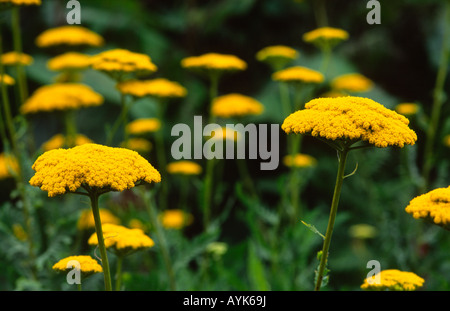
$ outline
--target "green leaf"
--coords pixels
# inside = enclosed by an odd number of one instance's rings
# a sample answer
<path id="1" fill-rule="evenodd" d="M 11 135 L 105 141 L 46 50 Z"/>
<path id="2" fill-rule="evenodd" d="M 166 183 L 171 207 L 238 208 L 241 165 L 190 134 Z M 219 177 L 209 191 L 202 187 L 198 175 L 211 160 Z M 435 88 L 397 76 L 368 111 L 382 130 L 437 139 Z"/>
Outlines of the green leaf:
<path id="1" fill-rule="evenodd" d="M 251 241 L 248 248 L 248 276 L 251 286 L 253 290 L 262 291 L 266 291 L 270 290 L 270 286 L 266 278 L 263 264 L 259 257 L 257 256 L 256 251 L 254 244 Z"/>
<path id="2" fill-rule="evenodd" d="M 321 239 L 325 239 L 325 237 L 322 233 L 321 234 L 318 230 L 314 225 L 308 224 L 302 220 L 301 219 L 302 224 L 303 224 L 309 229 L 316 234 L 317 234 L 323 238 Z"/>

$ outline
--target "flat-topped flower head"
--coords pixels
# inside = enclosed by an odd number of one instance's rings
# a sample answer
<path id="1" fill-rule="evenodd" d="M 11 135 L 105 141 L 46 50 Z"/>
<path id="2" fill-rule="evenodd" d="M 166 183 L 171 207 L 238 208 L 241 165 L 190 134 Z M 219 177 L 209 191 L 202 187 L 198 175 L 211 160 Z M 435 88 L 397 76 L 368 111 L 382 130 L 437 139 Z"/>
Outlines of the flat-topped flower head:
<path id="1" fill-rule="evenodd" d="M 208 53 L 198 56 L 193 56 L 185 58 L 181 61 L 181 66 L 184 68 L 204 72 L 213 71 L 226 72 L 241 71 L 247 69 L 247 63 L 235 55 L 214 53 Z"/>
<path id="2" fill-rule="evenodd" d="M 54 57 L 47 62 L 47 68 L 53 71 L 61 71 L 80 70 L 87 69 L 90 65 L 90 56 L 82 53 L 76 52 L 68 52 Z"/>
<path id="3" fill-rule="evenodd" d="M 112 251 L 121 256 L 125 256 L 140 250 L 150 248 L 154 246 L 154 242 L 151 238 L 146 235 L 142 229 L 136 228 L 131 229 L 120 225 L 110 224 L 102 224 L 103 233 L 105 241 L 105 245 L 107 249 Z M 88 240 L 88 245 L 97 245 L 98 241 L 97 234 L 94 232 Z"/>
<path id="4" fill-rule="evenodd" d="M 282 128 L 286 133 L 307 134 L 324 139 L 329 140 L 351 141 L 352 142 L 362 141 L 374 146 L 379 147 L 397 146 L 402 147 L 407 144 L 413 145 L 417 139 L 416 133 L 408 127 L 409 121 L 407 118 L 397 113 L 370 99 L 361 97 L 347 96 L 348 97 L 326 98 L 316 98 L 305 104 L 305 109 L 297 111 L 286 118 L 282 124 Z"/>
<path id="5" fill-rule="evenodd" d="M 100 53 L 91 57 L 91 67 L 96 70 L 103 72 L 117 79 L 125 74 L 145 75 L 157 71 L 157 67 L 148 55 L 140 53 L 136 53 L 125 49 L 112 49 Z"/>
<path id="6" fill-rule="evenodd" d="M 276 45 L 270 46 L 264 48 L 257 52 L 256 57 L 257 60 L 268 64 L 275 69 L 280 69 L 293 60 L 297 59 L 299 56 L 299 52 L 295 49 L 288 46 L 282 45 Z"/>
<path id="7" fill-rule="evenodd" d="M 0 4 L 9 4 L 17 6 L 24 6 L 37 5 L 41 5 L 41 0 L 0 0 Z"/>
<path id="8" fill-rule="evenodd" d="M 0 180 L 5 179 L 7 179 L 13 177 L 13 174 L 17 173 L 19 170 L 18 162 L 17 161 L 13 156 L 5 154 L 6 153 L 0 153 Z"/>
<path id="9" fill-rule="evenodd" d="M 79 269 L 83 277 L 87 277 L 93 274 L 98 273 L 102 273 L 103 271 L 102 266 L 94 259 L 88 255 L 79 255 L 77 256 L 70 256 L 60 260 L 52 266 L 52 269 L 58 272 L 67 273 L 71 271 L 75 268 Z"/>
<path id="10" fill-rule="evenodd" d="M 176 82 L 168 80 L 164 78 L 155 78 L 157 79 L 145 80 L 130 80 L 118 83 L 117 88 L 122 94 L 131 95 L 135 97 L 141 97 L 150 96 L 160 98 L 179 98 L 187 96 L 187 91 L 185 87 Z"/>
<path id="11" fill-rule="evenodd" d="M 445 229 L 450 230 L 450 187 L 445 188 L 438 188 L 433 190 L 429 192 L 418 196 L 411 200 L 409 204 L 405 209 L 406 212 L 410 214 L 416 219 L 423 219 L 439 226 L 443 227 Z"/>
<path id="12" fill-rule="evenodd" d="M 163 227 L 169 229 L 181 229 L 186 226 L 191 224 L 193 221 L 193 217 L 191 214 L 187 213 L 182 210 L 178 209 L 170 209 L 164 211 L 159 214 L 159 219 L 161 222 Z"/>
<path id="13" fill-rule="evenodd" d="M 330 27 L 321 27 L 308 32 L 303 35 L 303 40 L 308 43 L 311 43 L 315 45 L 320 48 L 332 47 L 342 41 L 347 40 L 349 36 L 348 32 L 342 29 Z"/>
<path id="14" fill-rule="evenodd" d="M 57 149 L 46 152 L 37 158 L 32 167 L 35 172 L 34 176 L 29 181 L 32 186 L 40 187 L 42 191 L 47 191 L 49 198 L 69 192 L 75 192 L 81 187 L 85 188 L 88 192 L 95 191 L 103 193 L 110 191 L 122 191 L 133 187 L 140 183 L 156 183 L 161 181 L 161 175 L 150 163 L 135 151 L 124 148 L 117 148 L 94 144 L 86 144 L 68 149 Z"/>
<path id="15" fill-rule="evenodd" d="M 348 74 L 341 75 L 335 78 L 331 82 L 331 86 L 333 90 L 353 93 L 366 92 L 373 88 L 373 82 L 369 79 L 363 75 L 358 73 L 350 73 Z"/>
<path id="16" fill-rule="evenodd" d="M 311 167 L 316 165 L 317 161 L 315 158 L 309 155 L 299 153 L 294 155 L 287 155 L 283 157 L 283 164 L 288 167 L 299 167 L 297 168 Z"/>
<path id="17" fill-rule="evenodd" d="M 420 110 L 420 106 L 418 104 L 414 103 L 401 103 L 397 105 L 396 105 L 395 109 L 398 113 L 406 116 L 410 116 L 414 115 Z"/>
<path id="18" fill-rule="evenodd" d="M 410 272 L 401 271 L 396 269 L 391 269 L 387 270 L 383 270 L 374 276 L 370 278 L 366 278 L 360 288 L 364 290 L 381 291 L 413 291 L 418 289 L 422 287 L 425 281 L 425 280 L 414 273 Z"/>
<path id="19" fill-rule="evenodd" d="M 87 46 L 98 47 L 104 45 L 104 39 L 98 34 L 82 26 L 74 25 L 66 25 L 54 28 L 46 30 L 39 35 L 36 39 L 36 45 L 41 48 L 47 48 L 61 46 L 76 47 L 83 46 Z"/>
<path id="20" fill-rule="evenodd" d="M 1 63 L 5 66 L 14 66 L 18 65 L 27 66 L 32 64 L 33 63 L 33 59 L 30 55 L 23 53 L 19 53 L 15 51 L 10 51 L 12 52 L 8 52 L 1 55 Z"/>
<path id="21" fill-rule="evenodd" d="M 124 148 L 128 149 L 133 150 L 140 153 L 147 153 L 151 150 L 153 146 L 151 142 L 148 140 L 144 138 L 137 137 L 133 137 L 128 139 L 120 144 L 121 147 Z"/>
<path id="22" fill-rule="evenodd" d="M 213 100 L 211 111 L 212 114 L 218 117 L 226 118 L 237 117 L 241 117 L 251 115 L 258 115 L 262 113 L 264 109 L 264 107 L 260 102 L 253 98 L 248 96 L 236 93 L 232 93 L 230 94 L 224 95 L 217 97 Z"/>
<path id="23" fill-rule="evenodd" d="M 168 164 L 166 169 L 169 174 L 178 175 L 198 175 L 202 173 L 202 167 L 197 163 L 192 161 L 186 160 L 183 160 L 174 162 Z"/>
<path id="24" fill-rule="evenodd" d="M 134 120 L 127 124 L 126 129 L 127 132 L 132 135 L 143 135 L 154 132 L 158 131 L 161 127 L 161 122 L 159 119 L 155 118 L 140 118 L 135 120 Z"/>
<path id="25" fill-rule="evenodd" d="M 10 86 L 15 84 L 15 82 L 14 78 L 13 78 L 7 74 L 2 74 L 4 75 L 0 75 L 0 84 L 5 84 L 6 86 Z"/>
<path id="26" fill-rule="evenodd" d="M 78 220 L 77 224 L 77 228 L 80 230 L 84 230 L 95 229 L 95 221 L 92 209 L 87 209 L 83 210 Z M 101 222 L 103 224 L 111 223 L 114 224 L 119 225 L 121 221 L 120 220 L 117 216 L 116 216 L 110 211 L 108 209 L 100 208 L 99 211 Z"/>
<path id="27" fill-rule="evenodd" d="M 44 151 L 48 151 L 54 149 L 63 148 L 67 148 L 81 145 L 89 143 L 93 143 L 93 141 L 84 135 L 80 134 L 77 134 L 74 140 L 74 145 L 72 146 L 70 145 L 70 141 L 67 137 L 62 134 L 56 134 L 47 141 L 42 144 L 41 149 Z"/>
<path id="28" fill-rule="evenodd" d="M 276 81 L 284 82 L 297 83 L 313 83 L 318 84 L 323 82 L 324 78 L 323 74 L 315 70 L 306 67 L 300 66 L 293 66 L 295 67 L 290 67 L 276 72 L 272 74 L 272 79 Z"/>
<path id="29" fill-rule="evenodd" d="M 96 92 L 86 85 L 78 83 L 57 83 L 49 85 L 43 86 L 37 89 L 25 102 L 20 111 L 25 114 L 43 112 L 58 111 L 71 110 L 102 105 L 104 100 L 103 96 Z"/>

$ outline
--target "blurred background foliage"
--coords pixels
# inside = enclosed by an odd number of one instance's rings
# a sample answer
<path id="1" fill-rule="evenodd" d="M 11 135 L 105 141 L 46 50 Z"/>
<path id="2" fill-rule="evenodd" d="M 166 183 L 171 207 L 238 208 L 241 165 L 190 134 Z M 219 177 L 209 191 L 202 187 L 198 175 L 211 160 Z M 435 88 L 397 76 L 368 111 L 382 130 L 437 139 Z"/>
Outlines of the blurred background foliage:
<path id="1" fill-rule="evenodd" d="M 265 46 L 282 44 L 294 47 L 301 55 L 293 64 L 319 70 L 321 55 L 315 47 L 302 41 L 302 34 L 317 27 L 313 1 L 274 0 L 158 1 L 81 0 L 82 25 L 102 35 L 107 43 L 104 47 L 85 50 L 88 55 L 116 47 L 150 55 L 159 70 L 151 77 L 161 77 L 180 82 L 189 92 L 185 99 L 170 104 L 165 122 L 169 128 L 176 123 L 192 124 L 194 115 L 202 114 L 207 107 L 208 85 L 205 80 L 181 68 L 180 62 L 184 57 L 213 52 L 237 55 L 248 63 L 248 70 L 223 78 L 218 93 L 239 92 L 256 98 L 265 105 L 265 113 L 251 120 L 257 123 L 282 123 L 285 117 L 280 108 L 279 93 L 268 66 L 255 60 L 255 53 Z M 200 207 L 190 206 L 195 222 L 184 230 L 166 230 L 166 236 L 172 256 L 179 290 L 312 290 L 316 256 L 321 247 L 322 239 L 297 220 L 286 224 L 278 211 L 279 199 L 288 171 L 282 164 L 276 171 L 259 171 L 259 160 L 247 161 L 253 178 L 263 199 L 261 205 L 248 204 L 240 188 L 239 176 L 232 159 L 220 162 L 220 187 L 215 188 L 218 220 L 212 232 L 202 232 Z M 424 290 L 448 290 L 450 277 L 450 233 L 414 219 L 403 210 L 418 191 L 410 167 L 421 167 L 424 132 L 413 118 L 410 125 L 419 135 L 417 146 L 402 148 L 359 150 L 350 155 L 348 169 L 358 164 L 358 172 L 344 183 L 329 264 L 330 280 L 326 290 L 358 290 L 369 270 L 365 265 L 369 259 L 379 260 L 382 268 L 412 271 L 426 279 Z M 442 1 L 409 0 L 381 2 L 381 25 L 368 25 L 366 0 L 325 1 L 329 25 L 347 30 L 351 38 L 335 48 L 328 74 L 328 80 L 343 73 L 358 72 L 374 81 L 376 87 L 363 95 L 392 108 L 400 102 L 417 102 L 426 114 L 430 112 L 442 37 Z M 76 224 L 81 209 L 89 207 L 88 202 L 70 196 L 50 200 L 38 189 L 28 189 L 35 203 L 36 238 L 39 242 L 35 264 L 39 278 L 31 280 L 24 264 L 28 261 L 26 246 L 12 233 L 13 224 L 21 220 L 20 207 L 14 199 L 14 184 L 2 180 L 0 218 L 0 290 L 40 289 L 49 290 L 70 289 L 63 277 L 51 271 L 51 265 L 61 258 L 70 255 L 77 237 Z M 302 220 L 325 233 L 337 164 L 336 156 L 328 146 L 306 136 L 302 150 L 318 159 L 318 165 L 303 177 L 301 200 L 304 211 Z M 43 0 L 42 6 L 21 8 L 23 50 L 34 57 L 34 64 L 26 68 L 31 91 L 42 85 L 54 82 L 55 74 L 47 69 L 46 63 L 53 55 L 36 47 L 34 39 L 46 29 L 66 24 L 66 0 Z M 82 81 L 106 97 L 104 106 L 80 111 L 77 122 L 81 133 L 100 143 L 105 140 L 104 127 L 120 112 L 119 95 L 112 80 L 98 72 L 87 70 Z M 168 282 L 157 246 L 147 252 L 134 255 L 125 264 L 124 288 L 128 290 L 167 290 Z M 435 151 L 440 158 L 433 173 L 433 188 L 449 185 L 448 169 L 450 150 L 439 142 L 450 132 L 449 106 L 444 104 Z M 126 219 L 131 216 L 146 219 L 146 213 L 132 192 L 110 195 L 101 203 Z M 62 129 L 58 120 L 47 115 L 33 118 L 32 129 L 37 147 Z M 141 99 L 132 106 L 131 118 L 154 116 L 155 108 L 151 99 Z M 2 12 L 5 52 L 12 48 L 8 12 Z M 349 228 L 366 223 L 375 229 L 375 235 L 357 238 Z M 214 241 L 226 242 L 226 253 L 216 256 L 206 249 Z M 102 289 L 102 276 L 93 276 L 84 289 Z M 176 207 L 178 193 L 176 181 L 171 181 L 171 207 Z M 196 202 L 201 179 L 194 181 L 189 202 Z M 280 159 L 283 154 L 286 137 L 280 130 Z M 165 142 L 168 149 L 174 139 L 166 130 Z"/>

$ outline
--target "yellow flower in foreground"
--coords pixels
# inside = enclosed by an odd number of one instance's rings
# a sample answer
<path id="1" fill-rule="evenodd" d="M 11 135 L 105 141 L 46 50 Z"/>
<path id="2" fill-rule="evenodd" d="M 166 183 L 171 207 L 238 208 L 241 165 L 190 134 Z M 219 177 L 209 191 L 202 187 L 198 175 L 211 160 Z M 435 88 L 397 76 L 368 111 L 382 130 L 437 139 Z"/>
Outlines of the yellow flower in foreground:
<path id="1" fill-rule="evenodd" d="M 395 108 L 396 111 L 401 114 L 407 116 L 416 114 L 419 110 L 420 109 L 419 105 L 418 105 L 414 103 L 399 103 Z"/>
<path id="2" fill-rule="evenodd" d="M 136 135 L 141 135 L 149 133 L 158 131 L 161 127 L 161 123 L 159 119 L 155 118 L 140 118 L 128 123 L 126 129 L 129 134 Z"/>
<path id="3" fill-rule="evenodd" d="M 80 70 L 88 68 L 90 65 L 90 56 L 88 55 L 76 52 L 68 52 L 54 57 L 47 62 L 47 68 L 54 71 L 73 70 Z"/>
<path id="4" fill-rule="evenodd" d="M 305 105 L 305 109 L 297 111 L 292 114 L 285 119 L 282 125 L 282 129 L 287 133 L 308 134 L 330 140 L 340 140 L 363 141 L 378 147 L 397 146 L 402 147 L 406 144 L 413 145 L 417 139 L 416 133 L 408 127 L 409 120 L 405 117 L 368 98 L 349 96 L 348 97 L 328 98 L 321 98 L 313 99 Z"/>
<path id="5" fill-rule="evenodd" d="M 345 74 L 337 77 L 332 80 L 331 85 L 333 90 L 353 92 L 366 92 L 370 90 L 373 86 L 373 82 L 366 77 L 358 73 L 351 73 L 349 74 Z"/>
<path id="6" fill-rule="evenodd" d="M 150 163 L 136 152 L 125 148 L 116 148 L 94 144 L 86 144 L 69 149 L 59 149 L 51 150 L 38 157 L 32 167 L 36 174 L 29 181 L 32 186 L 40 187 L 42 191 L 47 191 L 50 198 L 68 192 L 74 192 L 81 187 L 90 189 L 94 188 L 104 192 L 111 191 L 122 191 L 133 187 L 140 182 L 152 183 L 161 181 L 161 175 Z"/>
<path id="7" fill-rule="evenodd" d="M 371 278 L 365 279 L 364 283 L 361 286 L 362 289 L 367 290 L 371 290 L 384 291 L 388 290 L 395 291 L 413 291 L 423 286 L 425 280 L 422 278 L 411 272 L 406 272 L 394 269 L 384 270 L 378 274 Z M 379 282 L 377 282 L 377 278 L 379 278 Z"/>
<path id="8" fill-rule="evenodd" d="M 180 160 L 182 161 L 173 162 L 168 164 L 167 167 L 167 172 L 170 174 L 191 175 L 197 175 L 201 174 L 202 170 L 201 166 L 195 162 L 186 160 Z"/>
<path id="9" fill-rule="evenodd" d="M 324 81 L 324 76 L 319 72 L 315 70 L 300 66 L 293 66 L 295 67 L 290 67 L 276 72 L 272 74 L 272 79 L 276 81 L 289 82 L 314 83 L 320 83 Z"/>
<path id="10" fill-rule="evenodd" d="M 173 209 L 171 210 L 166 210 L 161 213 L 160 212 L 159 218 L 163 226 L 164 227 L 168 229 L 181 229 L 186 226 L 191 224 L 193 221 L 193 216 L 190 214 L 178 209 Z"/>
<path id="11" fill-rule="evenodd" d="M 58 110 L 63 110 L 78 109 L 93 106 L 98 106 L 102 104 L 104 100 L 103 96 L 93 90 L 87 85 L 76 83 L 57 83 L 49 85 L 43 86 L 38 89 L 29 97 L 21 108 L 22 113 L 26 114 L 31 113 L 46 112 Z"/>
<path id="12" fill-rule="evenodd" d="M 276 45 L 270 46 L 264 48 L 257 52 L 256 57 L 257 61 L 265 62 L 273 66 L 279 68 L 283 66 L 294 59 L 298 58 L 299 54 L 297 50 L 288 46 L 280 45 Z"/>
<path id="13" fill-rule="evenodd" d="M 0 83 L 4 83 L 7 86 L 14 85 L 15 83 L 15 79 L 10 76 L 6 74 L 2 74 L 4 75 L 0 75 Z"/>
<path id="14" fill-rule="evenodd" d="M 1 61 L 4 66 L 14 66 L 19 64 L 24 66 L 28 66 L 29 65 L 33 62 L 33 58 L 29 55 L 24 53 L 18 53 L 15 51 L 10 51 L 12 52 L 8 52 L 1 55 Z"/>
<path id="15" fill-rule="evenodd" d="M 150 151 L 152 148 L 152 144 L 149 140 L 142 138 L 130 138 L 124 142 L 121 143 L 121 147 L 124 148 L 136 151 L 141 153 L 145 153 Z"/>
<path id="16" fill-rule="evenodd" d="M 78 220 L 77 225 L 78 229 L 80 230 L 95 229 L 95 223 L 94 216 L 92 210 L 93 209 L 86 209 L 84 210 L 83 210 Z M 99 211 L 100 215 L 101 223 L 104 224 L 110 223 L 119 225 L 121 220 L 110 211 L 106 209 L 100 208 Z"/>
<path id="17" fill-rule="evenodd" d="M 445 188 L 438 188 L 416 197 L 410 201 L 408 206 L 405 209 L 406 212 L 410 214 L 416 219 L 423 219 L 431 222 L 448 230 L 450 230 L 450 187 Z"/>
<path id="18" fill-rule="evenodd" d="M 26 6 L 31 5 L 41 5 L 41 0 L 0 0 L 0 4 L 3 3 L 7 3 L 19 6 L 26 5 Z"/>
<path id="19" fill-rule="evenodd" d="M 231 94 L 223 95 L 215 98 L 212 105 L 211 112 L 213 115 L 224 118 L 237 117 L 245 116 L 250 115 L 258 115 L 262 113 L 265 107 L 258 101 L 251 97 L 235 93 Z"/>
<path id="20" fill-rule="evenodd" d="M 283 159 L 283 164 L 287 166 L 288 167 L 310 167 L 315 165 L 317 161 L 316 160 L 316 159 L 311 156 L 304 154 L 297 154 L 293 157 L 292 155 L 286 155 Z"/>
<path id="21" fill-rule="evenodd" d="M 60 134 L 56 134 L 51 138 L 47 141 L 43 143 L 41 147 L 43 151 L 48 151 L 54 149 L 72 147 L 81 145 L 89 143 L 93 143 L 94 142 L 82 134 L 78 134 L 75 138 L 75 145 L 73 146 L 68 146 L 68 141 L 66 137 L 64 135 Z"/>
<path id="22" fill-rule="evenodd" d="M 330 27 L 322 27 L 308 32 L 303 35 L 303 39 L 305 42 L 312 43 L 320 47 L 328 46 L 332 46 L 340 42 L 349 38 L 348 32 L 342 29 Z"/>
<path id="23" fill-rule="evenodd" d="M 86 277 L 96 273 L 100 273 L 103 272 L 102 266 L 94 259 L 90 256 L 86 255 L 79 255 L 77 256 L 70 256 L 62 259 L 53 265 L 52 269 L 56 271 L 66 273 L 73 270 L 75 268 L 79 268 L 83 276 Z"/>
<path id="24" fill-rule="evenodd" d="M 98 47 L 104 45 L 104 39 L 98 34 L 84 27 L 75 25 L 66 25 L 46 30 L 39 35 L 36 39 L 36 45 L 41 48 L 45 48 L 49 47 L 65 45 L 70 46 L 89 46 Z"/>
<path id="25" fill-rule="evenodd" d="M 145 234 L 143 230 L 136 228 L 130 229 L 123 226 L 112 224 L 102 224 L 106 248 L 112 250 L 121 256 L 128 255 L 136 251 L 143 249 L 149 248 L 154 246 L 154 241 L 149 237 Z M 97 234 L 94 232 L 88 240 L 88 245 L 97 245 L 98 243 Z"/>
<path id="26" fill-rule="evenodd" d="M 117 87 L 120 92 L 124 94 L 131 95 L 136 97 L 153 96 L 155 97 L 166 98 L 185 97 L 187 93 L 186 89 L 178 83 L 162 78 L 156 78 L 158 79 L 146 80 L 130 80 L 118 83 Z"/>
<path id="27" fill-rule="evenodd" d="M 18 172 L 19 168 L 17 161 L 14 157 L 11 156 L 4 153 L 0 153 L 0 180 L 9 178 L 13 176 L 12 173 L 17 172 Z"/>
<path id="28" fill-rule="evenodd" d="M 241 59 L 236 56 L 227 54 L 212 53 L 209 53 L 198 56 L 193 56 L 185 58 L 181 62 L 182 68 L 198 70 L 227 71 L 239 71 L 247 69 L 247 63 Z"/>

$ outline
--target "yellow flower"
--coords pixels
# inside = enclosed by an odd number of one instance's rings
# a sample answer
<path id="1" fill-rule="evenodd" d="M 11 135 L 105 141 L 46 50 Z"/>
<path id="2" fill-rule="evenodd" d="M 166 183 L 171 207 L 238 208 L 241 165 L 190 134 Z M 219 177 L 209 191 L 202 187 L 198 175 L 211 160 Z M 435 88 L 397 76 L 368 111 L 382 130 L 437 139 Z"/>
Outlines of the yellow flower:
<path id="1" fill-rule="evenodd" d="M 19 170 L 19 166 L 17 160 L 13 157 L 4 153 L 0 153 L 0 180 L 3 179 L 11 178 L 13 173 L 17 173 Z"/>
<path id="2" fill-rule="evenodd" d="M 182 161 L 173 162 L 168 164 L 167 167 L 167 172 L 170 174 L 193 175 L 197 175 L 201 174 L 202 170 L 201 166 L 195 162 L 186 160 L 182 160 Z"/>
<path id="3" fill-rule="evenodd" d="M 395 108 L 396 111 L 401 114 L 407 116 L 416 114 L 419 110 L 420 106 L 414 103 L 399 103 Z"/>
<path id="4" fill-rule="evenodd" d="M 283 164 L 287 166 L 288 167 L 310 167 L 315 165 L 317 161 L 316 160 L 316 159 L 311 156 L 304 154 L 297 154 L 293 157 L 292 155 L 286 155 L 283 159 Z"/>
<path id="5" fill-rule="evenodd" d="M 235 93 L 231 94 L 223 95 L 215 98 L 213 101 L 211 113 L 216 116 L 224 118 L 237 117 L 245 116 L 250 115 L 258 115 L 262 113 L 265 107 L 259 102 L 251 97 Z"/>
<path id="6" fill-rule="evenodd" d="M 38 89 L 29 97 L 21 108 L 22 113 L 26 114 L 30 113 L 47 112 L 57 110 L 79 109 L 84 107 L 97 106 L 102 104 L 104 99 L 101 95 L 94 91 L 87 85 L 76 83 L 56 83 L 49 85 L 43 86 Z"/>
<path id="7" fill-rule="evenodd" d="M 80 70 L 88 68 L 90 65 L 90 56 L 88 55 L 76 52 L 68 52 L 54 57 L 47 62 L 47 68 L 54 71 L 75 70 Z"/>
<path id="8" fill-rule="evenodd" d="M 136 135 L 141 135 L 149 133 L 158 131 L 161 127 L 161 123 L 159 119 L 155 118 L 140 118 L 128 123 L 126 129 L 129 134 Z"/>
<path id="9" fill-rule="evenodd" d="M 56 271 L 65 273 L 73 270 L 73 269 L 78 267 L 83 276 L 86 277 L 96 273 L 100 273 L 104 271 L 103 270 L 100 264 L 94 259 L 90 256 L 86 255 L 80 255 L 76 256 L 70 256 L 62 259 L 53 265 L 52 269 Z"/>
<path id="10" fill-rule="evenodd" d="M 86 209 L 84 210 L 83 210 L 78 220 L 77 225 L 77 226 L 79 230 L 83 230 L 94 229 L 95 227 L 95 222 L 94 217 L 92 211 L 92 209 Z M 113 214 L 113 213 L 106 209 L 100 208 L 99 211 L 101 222 L 103 224 L 111 223 L 114 224 L 120 224 L 120 219 Z"/>
<path id="11" fill-rule="evenodd" d="M 376 228 L 370 225 L 366 224 L 354 224 L 356 225 L 352 225 L 349 229 L 349 233 L 351 237 L 361 239 L 365 239 L 372 238 L 377 235 Z"/>
<path id="12" fill-rule="evenodd" d="M 443 142 L 445 146 L 450 147 L 450 135 L 445 135 L 447 136 L 444 136 Z"/>
<path id="13" fill-rule="evenodd" d="M 68 142 L 66 137 L 64 135 L 60 134 L 56 134 L 51 138 L 47 141 L 43 143 L 41 147 L 43 151 L 48 151 L 54 149 L 72 147 L 81 145 L 89 143 L 93 143 L 92 140 L 81 134 L 77 134 L 76 138 L 75 139 L 75 145 L 73 146 L 68 146 Z"/>
<path id="14" fill-rule="evenodd" d="M 142 138 L 130 138 L 124 142 L 121 143 L 121 147 L 124 148 L 136 151 L 140 153 L 145 153 L 150 151 L 152 147 L 152 143 L 146 139 Z"/>
<path id="15" fill-rule="evenodd" d="M 287 46 L 281 45 L 275 45 L 273 46 L 269 46 L 264 48 L 257 52 L 256 57 L 257 61 L 265 62 L 271 65 L 275 68 L 280 68 L 289 62 L 299 57 L 298 51 L 293 48 Z"/>
<path id="16" fill-rule="evenodd" d="M 423 219 L 431 222 L 448 230 L 450 230 L 450 187 L 445 188 L 438 188 L 416 197 L 410 201 L 408 206 L 405 209 L 406 212 L 410 214 L 416 219 Z"/>
<path id="17" fill-rule="evenodd" d="M 157 70 L 157 66 L 154 64 L 149 56 L 145 54 L 137 53 L 124 49 L 112 49 L 100 53 L 91 57 L 91 65 L 93 69 L 110 74 L 117 74 L 134 73 L 139 75 L 152 73 Z"/>
<path id="18" fill-rule="evenodd" d="M 41 0 L 0 0 L 0 4 L 3 3 L 5 3 L 19 6 L 26 5 L 41 5 Z"/>
<path id="19" fill-rule="evenodd" d="M 181 62 L 182 67 L 189 69 L 197 70 L 218 71 L 239 71 L 247 69 L 247 63 L 241 59 L 236 56 L 227 54 L 211 53 L 206 53 L 206 54 L 184 58 Z"/>
<path id="20" fill-rule="evenodd" d="M 366 77 L 358 73 L 352 73 L 348 74 L 345 74 L 337 77 L 332 80 L 331 85 L 332 89 L 338 91 L 359 92 L 366 92 L 370 90 L 373 86 L 373 82 Z"/>
<path id="21" fill-rule="evenodd" d="M 2 74 L 4 75 L 0 75 L 0 83 L 4 83 L 7 86 L 14 85 L 15 83 L 15 79 L 10 76 L 6 74 Z"/>
<path id="22" fill-rule="evenodd" d="M 319 97 L 334 97 L 332 98 L 339 97 L 345 97 L 349 95 L 340 91 L 332 90 L 329 91 L 324 93 Z"/>
<path id="23" fill-rule="evenodd" d="M 130 80 L 118 83 L 117 87 L 120 92 L 124 94 L 131 95 L 137 97 L 151 96 L 163 98 L 185 97 L 187 93 L 186 89 L 178 83 L 162 78 L 156 78 L 158 79 L 146 80 Z"/>
<path id="24" fill-rule="evenodd" d="M 33 62 L 33 58 L 29 55 L 24 53 L 17 53 L 16 51 L 12 51 L 10 52 L 4 53 L 1 57 L 1 61 L 4 66 L 14 66 L 19 64 L 25 66 L 29 65 Z"/>
<path id="25" fill-rule="evenodd" d="M 14 224 L 13 225 L 13 233 L 16 238 L 21 241 L 26 241 L 28 238 L 28 236 L 21 224 L 16 223 Z"/>
<path id="26" fill-rule="evenodd" d="M 114 251 L 119 255 L 123 256 L 128 255 L 134 252 L 142 249 L 149 248 L 154 246 L 154 241 L 149 237 L 145 234 L 143 230 L 136 228 L 130 229 L 123 226 L 112 224 L 104 224 L 102 226 L 105 244 L 106 248 Z M 94 232 L 88 240 L 88 245 L 97 245 L 98 243 L 97 234 Z"/>
<path id="27" fill-rule="evenodd" d="M 42 191 L 47 191 L 50 198 L 68 192 L 74 192 L 81 187 L 85 187 L 92 188 L 103 191 L 122 191 L 136 186 L 136 183 L 143 182 L 151 183 L 161 181 L 161 175 L 151 164 L 136 152 L 125 148 L 116 148 L 94 144 L 86 144 L 69 149 L 56 149 L 48 151 L 38 157 L 32 167 L 36 174 L 29 181 L 32 186 L 40 187 Z"/>
<path id="28" fill-rule="evenodd" d="M 416 133 L 408 127 L 409 120 L 405 117 L 368 98 L 349 96 L 348 97 L 328 98 L 321 98 L 313 99 L 305 105 L 305 109 L 295 112 L 285 119 L 282 128 L 286 133 L 308 134 L 330 140 L 339 140 L 364 141 L 377 147 L 397 146 L 402 147 L 406 144 L 413 145 L 417 139 Z"/>
<path id="29" fill-rule="evenodd" d="M 128 226 L 133 229 L 140 229 L 145 232 L 146 230 L 147 232 L 148 228 L 141 220 L 134 218 L 128 222 Z"/>
<path id="30" fill-rule="evenodd" d="M 308 32 L 303 35 L 303 39 L 305 42 L 314 44 L 320 48 L 328 46 L 330 47 L 335 45 L 340 42 L 349 38 L 349 35 L 347 31 L 338 28 L 326 27 L 322 27 Z"/>
<path id="31" fill-rule="evenodd" d="M 45 48 L 49 47 L 65 45 L 70 46 L 89 46 L 98 47 L 104 45 L 104 39 L 98 34 L 84 27 L 75 25 L 66 25 L 46 30 L 39 35 L 36 39 L 36 45 L 41 48 Z"/>
<path id="32" fill-rule="evenodd" d="M 384 291 L 388 290 L 397 291 L 413 291 L 423 286 L 425 280 L 417 275 L 411 272 L 406 272 L 395 269 L 388 270 L 383 270 L 378 274 L 371 278 L 366 278 L 361 286 L 362 290 L 373 290 Z M 379 278 L 379 282 L 377 282 L 377 278 Z"/>
<path id="33" fill-rule="evenodd" d="M 235 130 L 225 127 L 220 127 L 216 129 L 218 130 L 213 131 L 213 136 L 212 136 L 208 139 L 219 140 L 230 140 L 239 141 L 241 137 L 240 135 L 242 135 L 236 130 Z"/>
<path id="34" fill-rule="evenodd" d="M 320 83 L 324 81 L 324 76 L 319 72 L 305 67 L 299 66 L 296 66 L 288 68 L 276 72 L 272 74 L 272 79 L 276 81 L 289 82 L 314 83 Z"/>
<path id="35" fill-rule="evenodd" d="M 163 226 L 164 227 L 168 229 L 181 229 L 186 226 L 191 224 L 193 221 L 193 216 L 190 214 L 178 209 L 173 209 L 169 210 L 166 210 L 160 213 L 159 218 Z"/>

